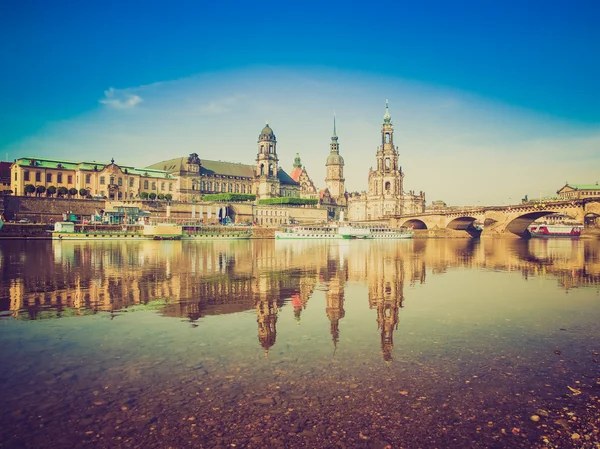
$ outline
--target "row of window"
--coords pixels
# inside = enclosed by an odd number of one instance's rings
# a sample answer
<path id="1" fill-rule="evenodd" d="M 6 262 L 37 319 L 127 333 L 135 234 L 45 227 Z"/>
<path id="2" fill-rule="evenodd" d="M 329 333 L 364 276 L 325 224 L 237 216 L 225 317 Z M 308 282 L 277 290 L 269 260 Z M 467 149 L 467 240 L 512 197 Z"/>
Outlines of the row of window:
<path id="1" fill-rule="evenodd" d="M 272 210 L 260 209 L 256 210 L 256 216 L 263 215 L 284 216 L 285 216 L 289 215 L 287 211 L 279 210 Z"/>
<path id="2" fill-rule="evenodd" d="M 192 190 L 198 190 L 199 186 L 201 192 L 215 192 L 244 193 L 251 193 L 251 187 L 244 184 L 223 183 L 206 181 L 202 181 L 199 183 L 196 182 L 192 184 Z"/>
<path id="3" fill-rule="evenodd" d="M 59 184 L 63 183 L 63 174 L 59 172 L 56 176 L 56 182 Z M 31 181 L 31 176 L 30 171 L 26 170 L 24 173 L 24 181 Z M 46 173 L 46 183 L 50 183 L 53 182 L 53 173 Z M 41 182 L 42 174 L 41 172 L 35 172 L 35 182 Z M 99 185 L 106 185 L 106 176 L 99 176 Z M 85 174 L 85 184 L 91 184 L 91 174 Z M 135 178 L 132 177 L 129 180 L 129 188 L 134 188 Z M 73 175 L 67 175 L 67 184 L 73 184 Z M 118 186 L 123 186 L 123 178 L 120 177 L 116 179 Z M 146 191 L 149 187 L 149 181 L 144 179 L 144 188 Z M 166 182 L 161 182 L 161 191 L 166 191 Z M 109 179 L 109 184 L 115 184 L 115 177 L 111 176 Z M 157 190 L 157 182 L 152 182 L 152 190 Z M 173 184 L 169 183 L 168 188 L 169 192 L 173 191 Z M 15 172 L 14 177 L 15 181 L 17 181 L 17 172 Z M 237 184 L 236 186 L 236 193 L 237 191 Z"/>

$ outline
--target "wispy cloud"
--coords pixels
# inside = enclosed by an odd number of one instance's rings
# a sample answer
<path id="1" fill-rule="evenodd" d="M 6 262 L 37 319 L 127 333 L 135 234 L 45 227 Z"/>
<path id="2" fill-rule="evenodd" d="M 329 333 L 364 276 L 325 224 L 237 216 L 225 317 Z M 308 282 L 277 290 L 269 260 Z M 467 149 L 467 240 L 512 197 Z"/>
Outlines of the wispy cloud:
<path id="1" fill-rule="evenodd" d="M 202 114 L 209 115 L 219 115 L 227 113 L 231 111 L 233 106 L 240 100 L 244 99 L 246 96 L 233 96 L 229 97 L 223 98 L 211 101 L 201 106 L 199 109 Z"/>
<path id="2" fill-rule="evenodd" d="M 129 109 L 133 108 L 142 102 L 143 100 L 140 96 L 115 89 L 111 87 L 104 92 L 105 98 L 99 100 L 100 103 L 115 109 Z"/>

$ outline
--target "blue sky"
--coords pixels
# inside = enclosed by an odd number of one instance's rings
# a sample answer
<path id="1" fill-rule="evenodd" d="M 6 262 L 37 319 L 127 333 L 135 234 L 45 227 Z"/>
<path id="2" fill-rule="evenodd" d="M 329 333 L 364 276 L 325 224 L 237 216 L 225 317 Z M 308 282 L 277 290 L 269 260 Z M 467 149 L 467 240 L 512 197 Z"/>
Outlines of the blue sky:
<path id="1" fill-rule="evenodd" d="M 340 3 L 298 2 L 132 2 L 28 1 L 0 3 L 0 49 L 4 62 L 0 77 L 0 157 L 10 159 L 30 155 L 107 160 L 145 166 L 166 158 L 195 151 L 202 158 L 254 163 L 257 135 L 267 119 L 276 132 L 281 166 L 289 170 L 297 151 L 318 187 L 322 187 L 334 109 L 338 118 L 338 132 L 349 191 L 366 189 L 368 166 L 374 165 L 385 99 L 389 97 L 407 190 L 425 190 L 428 201 L 443 199 L 452 204 L 497 204 L 517 201 L 524 195 L 550 195 L 566 182 L 598 182 L 600 167 L 600 57 L 600 3 L 591 1 L 504 1 Z"/>

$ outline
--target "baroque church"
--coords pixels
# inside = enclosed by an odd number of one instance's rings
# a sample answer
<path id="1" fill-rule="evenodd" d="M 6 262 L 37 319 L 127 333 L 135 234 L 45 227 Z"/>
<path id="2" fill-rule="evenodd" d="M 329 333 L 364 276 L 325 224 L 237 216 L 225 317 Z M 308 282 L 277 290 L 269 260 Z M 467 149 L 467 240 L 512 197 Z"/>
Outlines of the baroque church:
<path id="1" fill-rule="evenodd" d="M 368 192 L 352 193 L 348 198 L 348 220 L 353 221 L 377 220 L 386 218 L 391 215 L 400 215 L 416 213 L 422 213 L 425 208 L 425 194 L 422 190 L 418 195 L 411 191 L 406 194 L 403 190 L 403 182 L 404 174 L 398 160 L 399 156 L 398 146 L 394 146 L 394 130 L 387 100 L 386 101 L 386 108 L 381 131 L 381 145 L 377 148 L 375 169 L 370 168 L 368 176 Z"/>

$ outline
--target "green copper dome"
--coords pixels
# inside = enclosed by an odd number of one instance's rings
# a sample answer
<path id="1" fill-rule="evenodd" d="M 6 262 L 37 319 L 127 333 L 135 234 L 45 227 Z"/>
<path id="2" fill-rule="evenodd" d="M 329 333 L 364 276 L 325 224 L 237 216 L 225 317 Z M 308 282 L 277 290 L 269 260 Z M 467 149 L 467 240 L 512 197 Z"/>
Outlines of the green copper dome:
<path id="1" fill-rule="evenodd" d="M 275 136 L 272 129 L 269 127 L 268 122 L 262 130 L 259 136 L 259 140 L 275 140 Z"/>

